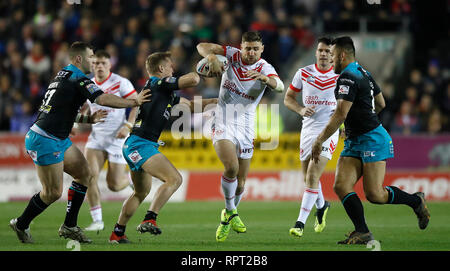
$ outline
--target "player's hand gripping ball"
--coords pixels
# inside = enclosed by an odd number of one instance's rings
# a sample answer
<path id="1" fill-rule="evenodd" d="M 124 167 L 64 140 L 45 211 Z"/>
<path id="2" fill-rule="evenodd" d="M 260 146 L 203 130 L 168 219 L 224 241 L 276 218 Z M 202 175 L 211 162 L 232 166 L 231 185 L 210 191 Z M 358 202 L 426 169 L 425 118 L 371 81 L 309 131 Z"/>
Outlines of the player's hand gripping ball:
<path id="1" fill-rule="evenodd" d="M 228 61 L 226 57 L 222 55 L 215 55 L 217 59 L 218 60 L 211 61 L 206 57 L 200 60 L 197 65 L 196 68 L 197 73 L 202 76 L 207 77 L 216 77 L 220 76 L 228 69 L 229 65 Z"/>

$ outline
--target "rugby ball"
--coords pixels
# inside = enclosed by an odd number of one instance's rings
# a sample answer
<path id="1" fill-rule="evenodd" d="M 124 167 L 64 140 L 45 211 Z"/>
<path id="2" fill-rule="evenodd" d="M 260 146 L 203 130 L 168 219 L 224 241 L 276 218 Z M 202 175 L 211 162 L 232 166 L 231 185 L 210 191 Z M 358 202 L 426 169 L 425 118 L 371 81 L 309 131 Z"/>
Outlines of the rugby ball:
<path id="1" fill-rule="evenodd" d="M 196 72 L 200 75 L 206 77 L 208 77 L 209 67 L 209 63 L 207 58 L 205 57 L 198 62 L 196 68 Z M 228 61 L 226 57 L 222 55 L 216 55 L 216 56 L 221 64 L 222 64 L 224 69 L 223 70 L 224 72 L 228 69 L 229 65 Z"/>

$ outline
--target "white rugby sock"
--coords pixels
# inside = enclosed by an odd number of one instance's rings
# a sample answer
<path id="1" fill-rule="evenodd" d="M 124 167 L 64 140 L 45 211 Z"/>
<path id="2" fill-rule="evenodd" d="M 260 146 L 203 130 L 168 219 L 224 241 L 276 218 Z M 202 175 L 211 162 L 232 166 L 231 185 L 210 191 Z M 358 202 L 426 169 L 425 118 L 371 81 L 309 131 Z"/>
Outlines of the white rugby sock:
<path id="1" fill-rule="evenodd" d="M 316 202 L 318 195 L 318 189 L 306 188 L 304 192 L 302 200 L 301 207 L 297 221 L 299 221 L 305 224 L 308 217 L 315 202 Z"/>
<path id="2" fill-rule="evenodd" d="M 230 211 L 231 210 L 236 209 L 235 202 L 235 194 L 238 182 L 236 177 L 232 179 L 226 177 L 222 175 L 221 180 L 221 184 L 223 192 L 225 199 L 225 203 L 226 209 Z"/>
<path id="3" fill-rule="evenodd" d="M 318 190 L 318 195 L 317 199 L 315 203 L 316 208 L 319 209 L 323 208 L 324 204 L 325 204 L 325 200 L 323 195 L 322 188 L 320 180 L 319 181 L 318 188 L 319 192 Z"/>
<path id="4" fill-rule="evenodd" d="M 238 195 L 239 194 L 235 194 L 235 197 L 234 202 L 236 209 L 239 204 L 241 200 L 244 193 L 244 191 L 243 191 Z"/>
<path id="5" fill-rule="evenodd" d="M 101 205 L 97 205 L 99 206 L 95 206 L 90 209 L 90 213 L 92 218 L 94 222 L 101 221 L 102 221 L 102 210 Z"/>

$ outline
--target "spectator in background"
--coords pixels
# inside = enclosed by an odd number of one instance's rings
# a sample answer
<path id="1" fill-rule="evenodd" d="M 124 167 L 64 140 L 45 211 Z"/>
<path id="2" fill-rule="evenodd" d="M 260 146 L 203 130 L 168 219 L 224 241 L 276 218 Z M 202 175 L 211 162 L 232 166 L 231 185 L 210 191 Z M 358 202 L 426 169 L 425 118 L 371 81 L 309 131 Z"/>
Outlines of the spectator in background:
<path id="1" fill-rule="evenodd" d="M 419 94 L 418 90 L 413 86 L 410 86 L 406 88 L 405 93 L 405 100 L 409 102 L 412 106 L 414 106 L 418 104 Z"/>
<path id="2" fill-rule="evenodd" d="M 13 132 L 17 133 L 26 134 L 36 119 L 37 115 L 34 110 L 31 101 L 27 100 L 24 100 L 20 105 L 20 110 L 19 112 L 15 112 L 14 116 L 11 117 L 10 127 L 10 131 Z"/>
<path id="3" fill-rule="evenodd" d="M 33 26 L 29 23 L 28 23 L 24 25 L 22 29 L 22 36 L 20 40 L 21 43 L 21 47 L 24 47 L 27 54 L 33 48 L 34 42 Z"/>
<path id="4" fill-rule="evenodd" d="M 52 66 L 52 76 L 54 75 L 64 67 L 67 66 L 70 60 L 68 56 L 68 53 L 69 45 L 66 41 L 60 44 L 60 45 L 54 56 Z"/>
<path id="5" fill-rule="evenodd" d="M 55 19 L 52 24 L 51 39 L 50 46 L 50 57 L 52 58 L 55 56 L 59 49 L 62 44 L 65 43 L 66 37 L 64 23 L 62 19 Z"/>
<path id="6" fill-rule="evenodd" d="M 122 62 L 127 63 L 125 64 L 131 65 L 135 60 L 137 52 L 137 48 L 139 43 L 142 38 L 139 32 L 139 20 L 135 17 L 128 18 L 126 32 L 123 41 L 121 51 Z"/>
<path id="7" fill-rule="evenodd" d="M 111 65 L 111 69 L 113 72 L 116 68 L 119 60 L 118 50 L 117 46 L 113 43 L 109 43 L 111 44 L 106 45 L 105 49 L 111 57 L 110 58 Z M 131 77 L 127 77 L 123 76 L 126 78 L 130 78 Z"/>
<path id="8" fill-rule="evenodd" d="M 24 61 L 24 67 L 30 72 L 36 73 L 39 76 L 48 76 L 51 70 L 51 63 L 50 59 L 46 54 L 45 56 L 43 48 L 41 42 L 35 42 L 30 52 L 27 56 Z"/>
<path id="9" fill-rule="evenodd" d="M 315 37 L 313 33 L 305 24 L 304 17 L 299 15 L 294 15 L 292 18 L 293 27 L 292 31 L 292 35 L 296 42 L 296 44 L 302 46 L 302 47 L 307 49 L 311 48 L 314 44 L 315 40 Z"/>
<path id="10" fill-rule="evenodd" d="M 411 6 L 408 2 L 408 0 L 393 0 L 391 3 L 390 10 L 393 16 L 399 16 L 410 15 L 411 11 Z"/>
<path id="11" fill-rule="evenodd" d="M 291 35 L 291 31 L 288 25 L 283 25 L 279 28 L 278 47 L 278 53 L 280 62 L 282 63 L 289 60 L 289 58 L 295 47 L 295 42 L 292 36 Z"/>
<path id="12" fill-rule="evenodd" d="M 240 48 L 242 33 L 242 29 L 236 26 L 232 26 L 229 30 L 228 37 L 228 42 L 223 44 L 237 48 Z"/>
<path id="13" fill-rule="evenodd" d="M 41 80 L 38 74 L 34 72 L 30 72 L 28 75 L 28 85 L 25 90 L 25 96 L 30 98 L 33 104 L 33 107 L 36 111 L 40 105 L 41 102 L 46 90 L 45 85 Z"/>
<path id="14" fill-rule="evenodd" d="M 211 27 L 207 24 L 206 17 L 202 12 L 196 12 L 194 16 L 194 24 L 192 33 L 191 33 L 194 43 L 207 42 L 212 42 L 213 40 L 214 34 Z"/>
<path id="15" fill-rule="evenodd" d="M 431 135 L 435 135 L 439 133 L 443 130 L 443 118 L 441 113 L 439 109 L 438 108 L 434 108 L 428 116 L 427 122 L 426 125 L 426 132 Z"/>
<path id="16" fill-rule="evenodd" d="M 260 33 L 262 40 L 263 44 L 272 44 L 276 37 L 277 27 L 278 26 L 274 23 L 268 10 L 262 7 L 257 7 L 254 12 L 254 19 L 252 23 L 250 25 L 250 30 L 253 31 L 257 31 Z"/>
<path id="17" fill-rule="evenodd" d="M 227 11 L 220 14 L 220 25 L 219 23 L 216 29 L 216 33 L 218 33 L 218 42 L 221 44 L 226 44 L 228 43 L 229 33 L 233 26 L 235 26 L 234 23 L 234 18 L 232 13 Z M 240 47 L 235 47 L 238 48 Z"/>
<path id="18" fill-rule="evenodd" d="M 421 96 L 421 97 L 418 104 L 417 110 L 420 116 L 427 116 L 430 114 L 433 107 L 433 101 L 432 97 L 428 94 L 425 94 Z"/>
<path id="19" fill-rule="evenodd" d="M 416 89 L 421 90 L 423 89 L 423 80 L 421 71 L 418 69 L 413 69 L 411 72 L 409 77 L 410 85 L 414 86 Z"/>
<path id="20" fill-rule="evenodd" d="M 157 6 L 154 11 L 152 20 L 149 24 L 149 30 L 151 38 L 151 44 L 152 48 L 156 51 L 163 51 L 167 49 L 170 42 L 173 37 L 173 29 L 166 15 L 166 9 L 162 6 Z"/>
<path id="21" fill-rule="evenodd" d="M 185 0 L 176 0 L 174 10 L 171 11 L 169 15 L 169 20 L 172 25 L 176 28 L 183 24 L 192 25 L 194 20 L 193 16 L 189 9 L 188 2 Z"/>
<path id="22" fill-rule="evenodd" d="M 11 108 L 12 100 L 10 95 L 11 89 L 11 85 L 9 77 L 7 74 L 1 74 L 0 77 L 0 131 L 8 131 L 10 128 L 10 118 L 12 115 Z"/>
<path id="23" fill-rule="evenodd" d="M 20 53 L 15 51 L 10 54 L 9 55 L 10 61 L 10 65 L 8 71 L 8 75 L 9 73 L 12 83 L 12 87 L 15 88 L 19 89 L 23 89 L 25 85 L 27 82 L 27 71 L 23 66 L 23 61 L 22 57 Z"/>
<path id="24" fill-rule="evenodd" d="M 47 10 L 45 6 L 45 2 L 41 0 L 37 2 L 37 12 L 34 16 L 32 21 L 33 25 L 34 31 L 39 39 L 44 39 L 50 31 L 49 31 L 51 27 L 52 17 L 50 13 Z"/>
<path id="25" fill-rule="evenodd" d="M 392 124 L 391 129 L 392 133 L 397 133 L 405 135 L 409 135 L 415 133 L 416 133 L 420 130 L 420 126 L 419 120 L 416 113 L 414 112 L 413 107 L 410 101 L 402 101 L 399 112 L 396 114 L 393 125 Z"/>

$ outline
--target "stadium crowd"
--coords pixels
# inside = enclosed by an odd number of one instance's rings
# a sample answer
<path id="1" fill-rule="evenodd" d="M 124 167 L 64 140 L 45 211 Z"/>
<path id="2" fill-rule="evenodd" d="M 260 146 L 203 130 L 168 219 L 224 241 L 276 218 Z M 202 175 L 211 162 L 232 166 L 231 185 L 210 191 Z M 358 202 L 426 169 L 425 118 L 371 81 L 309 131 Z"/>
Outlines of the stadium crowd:
<path id="1" fill-rule="evenodd" d="M 356 0 L 321 0 L 315 1 L 299 0 L 293 1 L 273 0 L 265 1 L 209 0 L 177 0 L 173 1 L 153 0 L 113 0 L 103 1 L 83 0 L 77 5 L 77 1 L 12 0 L 0 2 L 0 131 L 25 133 L 34 121 L 48 83 L 54 74 L 68 63 L 67 49 L 71 42 L 78 40 L 89 42 L 97 48 L 104 48 L 111 54 L 112 70 L 129 79 L 137 89 L 141 89 L 148 78 L 143 64 L 148 54 L 155 51 L 171 50 L 177 74 L 183 74 L 191 70 L 200 57 L 195 50 L 197 42 L 212 42 L 239 47 L 242 31 L 255 30 L 261 32 L 266 49 L 263 56 L 278 69 L 282 69 L 284 64 L 298 47 L 308 49 L 315 45 L 315 39 L 322 33 L 315 33 L 315 26 L 319 17 L 327 32 L 349 31 L 359 16 L 367 16 L 368 10 Z M 393 133 L 411 134 L 418 133 L 436 134 L 450 131 L 449 119 L 450 113 L 450 64 L 434 56 L 439 54 L 429 54 L 427 67 L 420 65 L 412 67 L 405 85 L 397 86 L 393 80 L 381 86 L 388 106 L 382 114 L 384 126 Z M 370 15 L 382 20 L 395 17 L 410 16 L 414 8 L 414 1 L 395 0 L 383 5 Z M 218 96 L 218 79 L 205 79 L 198 88 L 184 89 L 181 95 L 190 98 L 196 94 L 209 98 Z M 283 78 L 286 82 L 291 78 Z"/>

